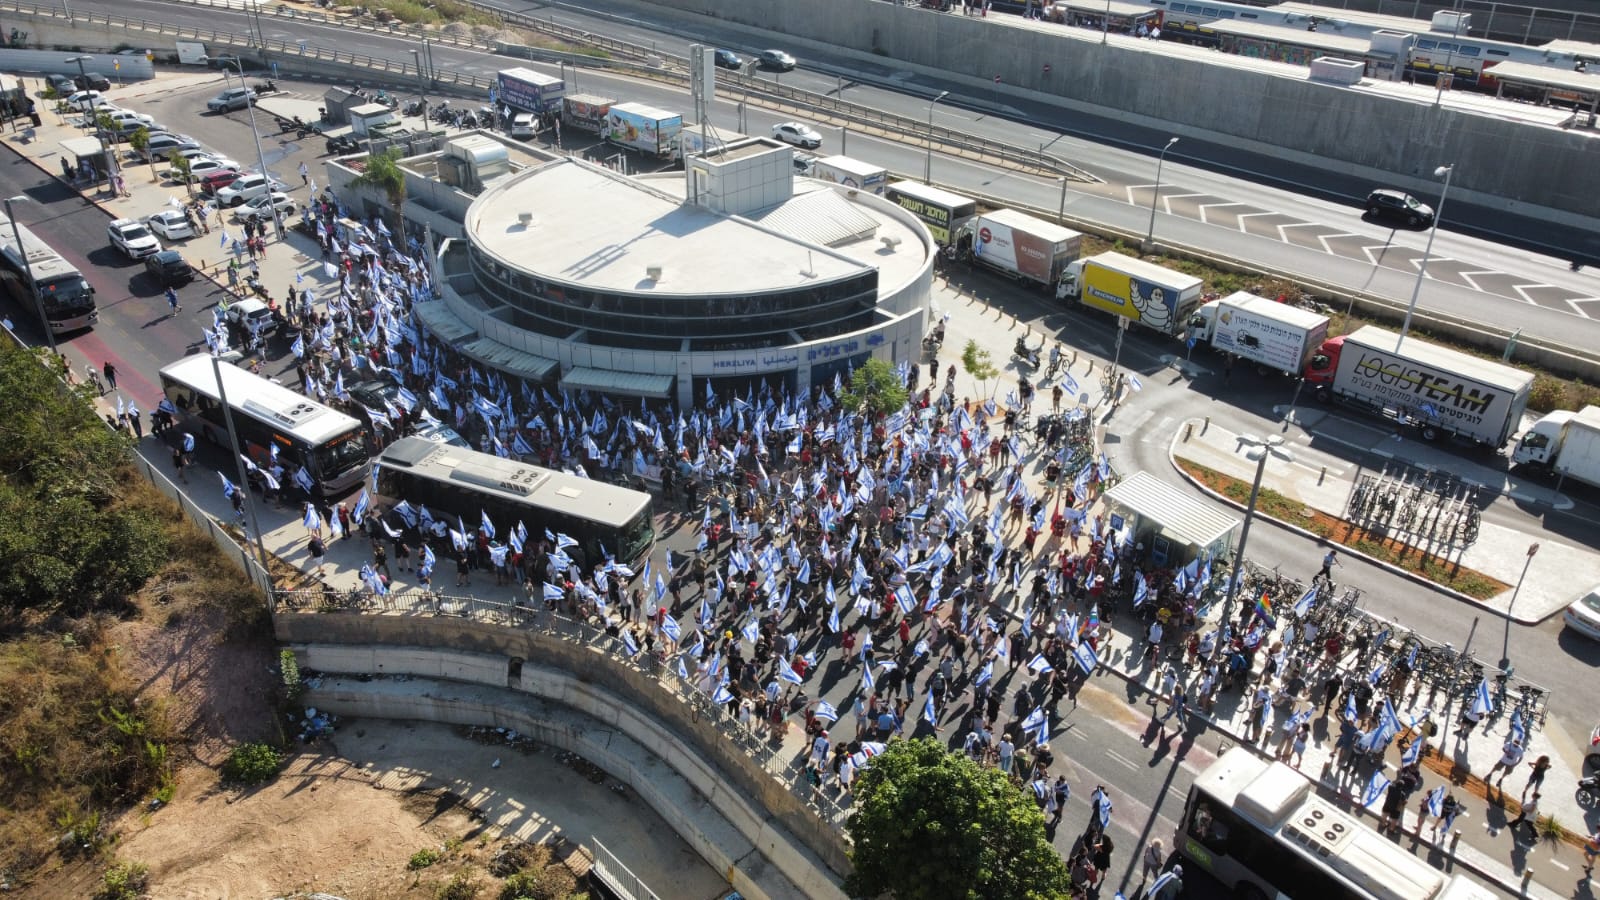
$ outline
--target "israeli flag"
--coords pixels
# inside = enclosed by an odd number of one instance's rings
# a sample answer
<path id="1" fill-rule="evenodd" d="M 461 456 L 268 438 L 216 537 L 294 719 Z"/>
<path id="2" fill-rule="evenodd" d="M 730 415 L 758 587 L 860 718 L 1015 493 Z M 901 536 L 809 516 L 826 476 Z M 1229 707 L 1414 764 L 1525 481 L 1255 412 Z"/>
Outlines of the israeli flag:
<path id="1" fill-rule="evenodd" d="M 675 642 L 681 641 L 681 626 L 670 614 L 664 616 L 662 620 L 661 630 L 668 638 Z"/>
<path id="2" fill-rule="evenodd" d="M 757 643 L 759 638 L 759 628 L 756 620 L 752 618 L 746 622 L 741 631 L 741 634 L 744 639 L 752 644 Z"/>
<path id="3" fill-rule="evenodd" d="M 938 723 L 938 715 L 933 696 L 931 692 L 927 697 L 924 710 L 923 717 L 928 723 L 936 727 Z"/>
<path id="4" fill-rule="evenodd" d="M 828 702 L 819 700 L 813 712 L 814 716 L 819 719 L 824 719 L 830 722 L 836 721 L 839 717 L 837 712 L 833 706 Z"/>
<path id="5" fill-rule="evenodd" d="M 915 608 L 915 599 L 908 585 L 903 584 L 895 589 L 894 595 L 899 606 L 903 613 L 908 614 L 912 613 Z"/>
<path id="6" fill-rule="evenodd" d="M 780 679 L 795 684 L 803 684 L 803 679 L 793 668 L 788 661 L 780 658 L 777 667 L 777 674 Z"/>
<path id="7" fill-rule="evenodd" d="M 237 489 L 225 474 L 219 473 L 221 480 L 223 489 L 224 497 L 231 500 Z"/>
<path id="8" fill-rule="evenodd" d="M 1142 391 L 1142 383 L 1137 375 L 1131 374 L 1129 376 L 1129 386 L 1136 392 Z"/>
<path id="9" fill-rule="evenodd" d="M 1354 695 L 1348 693 L 1343 712 L 1343 717 L 1346 721 L 1355 722 L 1358 718 L 1358 712 Z"/>
<path id="10" fill-rule="evenodd" d="M 1053 667 L 1040 652 L 1029 662 L 1027 668 L 1031 671 L 1042 674 L 1053 671 Z"/>
<path id="11" fill-rule="evenodd" d="M 1374 771 L 1370 780 L 1363 794 L 1362 806 L 1371 807 L 1381 800 L 1390 782 L 1383 774 L 1382 769 Z"/>
<path id="12" fill-rule="evenodd" d="M 1440 785 L 1427 795 L 1427 807 L 1430 814 L 1436 817 L 1442 815 L 1443 805 L 1446 794 L 1446 786 Z"/>
<path id="13" fill-rule="evenodd" d="M 726 685 L 718 685 L 712 696 L 713 703 L 721 704 L 725 704 L 729 702 L 733 699 L 732 695 Z"/>
<path id="14" fill-rule="evenodd" d="M 1486 678 L 1481 680 L 1474 697 L 1472 711 L 1479 716 L 1485 715 L 1493 709 L 1493 704 Z"/>
<path id="15" fill-rule="evenodd" d="M 1025 731 L 1031 731 L 1036 729 L 1043 725 L 1047 725 L 1047 715 L 1043 706 L 1035 708 L 1024 720 L 1021 727 Z"/>
<path id="16" fill-rule="evenodd" d="M 1081 670 L 1087 675 L 1092 674 L 1098 665 L 1098 660 L 1093 648 L 1088 641 L 1080 641 L 1074 649 L 1073 656 Z"/>
<path id="17" fill-rule="evenodd" d="M 660 602 L 668 592 L 668 586 L 661 573 L 656 573 L 655 582 L 655 596 L 657 601 Z"/>
<path id="18" fill-rule="evenodd" d="M 547 582 L 542 584 L 543 599 L 547 601 L 559 601 L 564 597 L 565 593 L 564 588 Z"/>
<path id="19" fill-rule="evenodd" d="M 1520 710 L 1513 713 L 1509 725 L 1509 737 L 1520 745 L 1526 746 L 1526 735 L 1523 721 Z"/>
<path id="20" fill-rule="evenodd" d="M 1139 607 L 1148 597 L 1148 587 L 1142 572 L 1135 572 L 1135 583 L 1134 604 L 1135 608 Z"/>
<path id="21" fill-rule="evenodd" d="M 874 680 L 871 670 L 871 666 L 863 667 L 861 692 L 865 694 L 870 694 L 874 689 Z"/>
<path id="22" fill-rule="evenodd" d="M 356 522 L 360 522 L 364 520 L 366 512 L 370 502 L 369 490 L 364 486 L 352 512 L 352 520 Z"/>
<path id="23" fill-rule="evenodd" d="M 313 530 L 318 529 L 321 525 L 320 517 L 310 502 L 306 503 L 302 523 L 305 528 Z"/>
<path id="24" fill-rule="evenodd" d="M 632 657 L 637 655 L 640 649 L 636 641 L 633 636 L 631 629 L 627 629 L 622 632 L 622 639 L 627 656 Z"/>
<path id="25" fill-rule="evenodd" d="M 1103 832 L 1109 825 L 1111 817 L 1113 803 L 1106 797 L 1102 797 L 1101 801 L 1098 805 L 1097 814 L 1100 826 Z"/>
<path id="26" fill-rule="evenodd" d="M 1414 739 L 1403 753 L 1401 757 L 1401 766 L 1410 765 L 1419 761 L 1425 741 L 1419 736 Z"/>
<path id="27" fill-rule="evenodd" d="M 974 679 L 974 686 L 980 686 L 989 682 L 992 677 L 993 663 L 991 661 L 986 663 Z"/>

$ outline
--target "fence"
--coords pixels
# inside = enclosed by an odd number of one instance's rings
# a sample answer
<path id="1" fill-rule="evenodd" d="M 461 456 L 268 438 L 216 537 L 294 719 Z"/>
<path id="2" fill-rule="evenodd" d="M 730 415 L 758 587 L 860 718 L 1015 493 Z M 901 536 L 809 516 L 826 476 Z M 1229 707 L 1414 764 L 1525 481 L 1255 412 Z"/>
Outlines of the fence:
<path id="1" fill-rule="evenodd" d="M 600 881 L 621 900 L 661 900 L 658 896 L 634 873 L 619 861 L 611 851 L 597 838 L 591 837 L 590 842 L 595 850 L 592 876 Z"/>
<path id="2" fill-rule="evenodd" d="M 679 702 L 689 707 L 699 719 L 710 722 L 725 740 L 729 741 L 797 796 L 808 802 L 825 821 L 838 826 L 847 814 L 836 798 L 810 787 L 802 768 L 784 757 L 780 746 L 741 722 L 724 705 L 715 702 L 670 665 L 659 650 L 653 654 L 642 649 L 629 656 L 622 640 L 601 628 L 533 605 L 442 594 L 436 591 L 412 589 L 379 595 L 365 588 L 342 591 L 325 586 L 320 589 L 280 590 L 273 593 L 274 614 L 389 614 L 464 618 L 496 626 L 536 631 L 588 647 L 609 657 L 611 661 L 643 674 Z"/>

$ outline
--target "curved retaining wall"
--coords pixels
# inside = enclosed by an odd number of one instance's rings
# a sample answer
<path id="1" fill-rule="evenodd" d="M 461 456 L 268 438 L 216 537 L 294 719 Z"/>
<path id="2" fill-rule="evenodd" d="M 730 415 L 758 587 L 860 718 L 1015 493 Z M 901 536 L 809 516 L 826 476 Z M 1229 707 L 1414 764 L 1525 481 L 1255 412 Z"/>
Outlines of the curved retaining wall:
<path id="1" fill-rule="evenodd" d="M 822 883 L 828 872 L 841 877 L 851 869 L 843 835 L 708 720 L 649 675 L 587 645 L 546 633 L 446 617 L 280 613 L 275 616 L 275 634 L 281 642 L 306 648 L 306 665 L 324 671 L 383 674 L 414 674 L 519 691 L 573 708 L 621 731 L 653 751 L 713 803 L 770 862 L 812 897 L 844 897 L 832 880 Z M 509 675 L 513 659 L 525 661 L 518 676 Z"/>

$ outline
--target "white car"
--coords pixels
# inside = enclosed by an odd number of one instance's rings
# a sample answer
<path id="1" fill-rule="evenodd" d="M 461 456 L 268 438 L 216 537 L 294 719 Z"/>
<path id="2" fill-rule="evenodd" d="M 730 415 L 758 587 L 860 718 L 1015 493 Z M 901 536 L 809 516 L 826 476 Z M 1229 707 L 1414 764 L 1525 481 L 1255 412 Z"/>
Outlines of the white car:
<path id="1" fill-rule="evenodd" d="M 203 155 L 189 158 L 189 170 L 192 178 L 199 179 L 218 171 L 238 171 L 241 167 L 239 163 L 230 159 L 207 156 Z"/>
<path id="2" fill-rule="evenodd" d="M 223 207 L 239 206 L 252 199 L 272 191 L 284 191 L 288 189 L 285 184 L 260 173 L 246 173 L 216 193 L 215 198 L 218 206 Z"/>
<path id="3" fill-rule="evenodd" d="M 118 219 L 108 223 L 108 233 L 111 243 L 132 259 L 138 260 L 159 252 L 163 249 L 159 241 L 145 224 L 132 219 Z"/>
<path id="4" fill-rule="evenodd" d="M 111 101 L 103 97 L 99 91 L 91 90 L 81 90 L 68 95 L 65 100 L 68 105 L 75 109 L 81 110 L 85 107 L 115 108 Z"/>
<path id="5" fill-rule="evenodd" d="M 1600 640 L 1600 586 L 1596 586 L 1570 604 L 1563 614 L 1564 625 L 1576 632 L 1594 640 Z"/>
<path id="6" fill-rule="evenodd" d="M 151 231 L 162 238 L 170 241 L 191 239 L 196 236 L 194 229 L 183 212 L 176 210 L 164 210 L 149 217 L 145 220 Z"/>
<path id="7" fill-rule="evenodd" d="M 296 201 L 287 194 L 279 191 L 273 191 L 270 196 L 264 194 L 255 197 L 237 208 L 234 214 L 235 219 L 241 222 L 258 219 L 270 219 L 268 212 L 269 206 L 286 216 L 292 215 L 297 209 Z"/>
<path id="8" fill-rule="evenodd" d="M 192 138 L 186 135 L 171 133 L 152 133 L 149 142 L 149 151 L 153 156 L 164 158 L 173 150 L 182 151 L 190 150 L 203 152 L 200 144 Z"/>
<path id="9" fill-rule="evenodd" d="M 805 124 L 790 121 L 773 126 L 771 135 L 776 139 L 783 142 L 809 149 L 814 149 L 820 147 L 822 142 L 822 135 Z"/>

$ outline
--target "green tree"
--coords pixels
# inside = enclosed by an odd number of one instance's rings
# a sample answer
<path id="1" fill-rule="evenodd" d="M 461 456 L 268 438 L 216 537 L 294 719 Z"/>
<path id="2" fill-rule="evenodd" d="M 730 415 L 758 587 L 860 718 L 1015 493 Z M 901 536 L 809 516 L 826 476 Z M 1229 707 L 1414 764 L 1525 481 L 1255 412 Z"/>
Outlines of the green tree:
<path id="1" fill-rule="evenodd" d="M 351 186 L 376 188 L 382 192 L 393 211 L 399 217 L 400 227 L 398 234 L 404 234 L 404 206 L 407 195 L 405 173 L 400 167 L 400 150 L 392 147 L 380 153 L 369 154 L 364 161 L 365 170 L 351 182 Z"/>
<path id="2" fill-rule="evenodd" d="M 178 177 L 185 185 L 189 196 L 193 197 L 193 182 L 189 160 L 181 154 L 177 149 L 168 152 L 167 160 Z"/>
<path id="3" fill-rule="evenodd" d="M 980 382 L 980 387 L 987 393 L 987 381 L 998 376 L 1000 371 L 992 364 L 992 357 L 989 351 L 980 347 L 976 341 L 969 339 L 963 349 L 961 360 L 964 371 L 970 376 Z"/>
<path id="4" fill-rule="evenodd" d="M 149 155 L 150 133 L 147 127 L 141 126 L 131 133 L 129 140 L 130 147 L 139 154 L 151 168 L 152 181 L 156 181 L 155 160 Z"/>
<path id="5" fill-rule="evenodd" d="M 892 896 L 922 900 L 1053 900 L 1067 896 L 1071 880 L 1060 856 L 1045 838 L 1043 815 L 1033 801 L 998 770 L 980 767 L 963 755 L 950 753 L 932 738 L 892 743 L 862 774 L 855 788 L 855 810 L 845 824 L 853 843 L 853 871 L 843 886 L 851 896 Z"/>
<path id="6" fill-rule="evenodd" d="M 865 413 L 871 419 L 897 412 L 905 405 L 908 395 L 907 388 L 887 361 L 872 357 L 852 373 L 849 386 L 843 391 L 839 399 L 844 408 Z"/>

